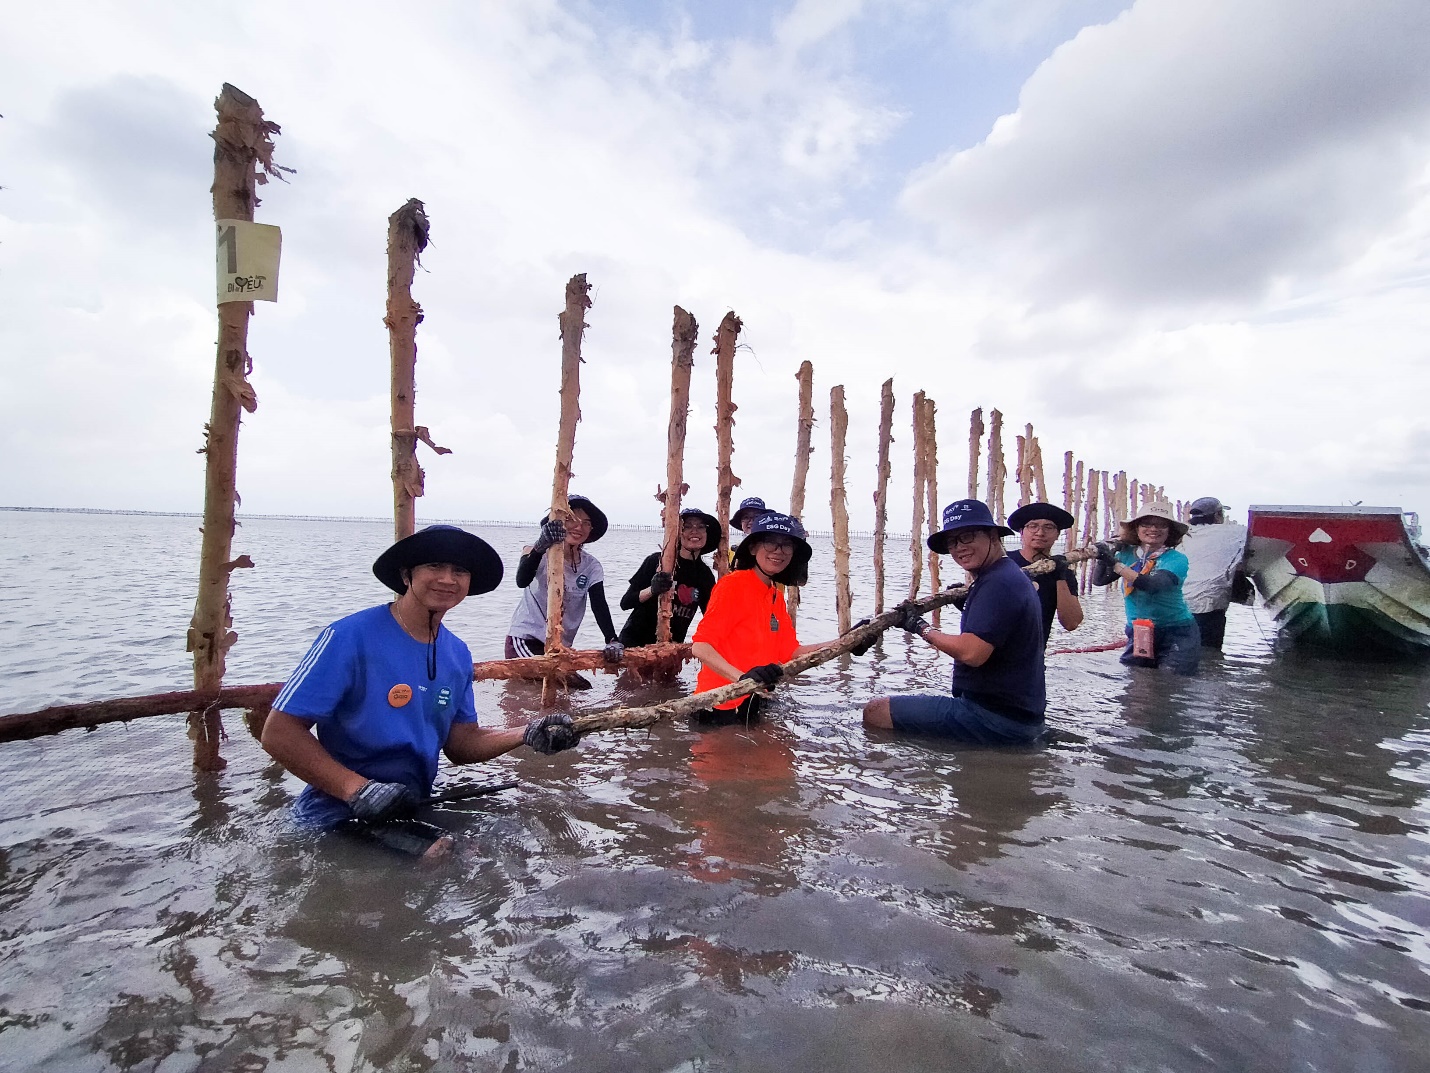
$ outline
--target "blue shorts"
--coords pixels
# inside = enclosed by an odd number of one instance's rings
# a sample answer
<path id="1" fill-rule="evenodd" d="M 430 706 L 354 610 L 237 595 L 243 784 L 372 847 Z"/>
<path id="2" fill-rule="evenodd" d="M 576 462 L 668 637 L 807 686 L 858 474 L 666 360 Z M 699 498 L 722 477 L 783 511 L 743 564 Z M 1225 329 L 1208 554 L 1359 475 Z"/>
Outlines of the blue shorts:
<path id="1" fill-rule="evenodd" d="M 1188 623 L 1172 626 L 1155 626 L 1153 636 L 1153 647 L 1155 658 L 1151 660 L 1133 655 L 1132 632 L 1131 624 L 1124 629 L 1129 643 L 1120 657 L 1120 662 L 1130 666 L 1159 667 L 1184 676 L 1191 676 L 1197 674 L 1201 652 L 1201 635 L 1195 620 Z"/>
<path id="2" fill-rule="evenodd" d="M 889 701 L 891 719 L 895 730 L 905 733 L 932 735 L 965 742 L 989 745 L 1026 745 L 1041 742 L 1046 730 L 1045 722 L 1024 723 L 994 712 L 966 698 L 949 695 L 890 696 Z"/>

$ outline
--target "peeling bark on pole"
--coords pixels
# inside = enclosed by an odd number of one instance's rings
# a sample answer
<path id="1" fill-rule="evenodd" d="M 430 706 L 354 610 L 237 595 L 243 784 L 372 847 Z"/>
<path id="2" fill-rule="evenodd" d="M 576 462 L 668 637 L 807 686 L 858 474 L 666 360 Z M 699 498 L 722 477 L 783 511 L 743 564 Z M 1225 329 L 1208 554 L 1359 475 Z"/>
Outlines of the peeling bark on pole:
<path id="1" fill-rule="evenodd" d="M 1065 550 L 1070 550 L 1077 546 L 1077 540 L 1080 529 L 1079 520 L 1081 514 L 1084 492 L 1084 465 L 1083 461 L 1077 461 L 1075 471 L 1072 495 L 1067 507 L 1073 518 L 1073 524 L 1068 531 L 1066 541 Z M 1068 452 L 1067 458 L 1071 461 L 1073 452 Z"/>
<path id="2" fill-rule="evenodd" d="M 715 337 L 716 379 L 717 491 L 716 516 L 720 524 L 721 542 L 716 555 L 716 577 L 722 577 L 730 571 L 729 523 L 732 492 L 742 482 L 732 471 L 734 413 L 738 408 L 732 399 L 734 351 L 742 323 L 732 310 L 724 316 Z"/>
<path id="3" fill-rule="evenodd" d="M 848 419 L 843 385 L 836 385 L 831 392 L 831 513 L 833 528 L 836 595 L 836 609 L 840 634 L 847 632 L 852 624 L 851 610 L 852 600 L 849 573 L 850 558 L 847 495 L 845 483 L 846 467 L 845 453 Z"/>
<path id="4" fill-rule="evenodd" d="M 1002 443 L 1002 413 L 995 408 L 990 415 L 991 425 L 989 436 L 988 483 L 988 498 L 987 503 L 996 521 L 1001 525 L 1005 523 L 1005 494 L 1007 475 Z"/>
<path id="5" fill-rule="evenodd" d="M 981 442 L 985 429 L 982 417 L 983 413 L 982 408 L 975 408 L 970 414 L 969 463 L 967 489 L 967 499 L 979 499 L 979 477 Z"/>
<path id="6" fill-rule="evenodd" d="M 1095 542 L 1099 537 L 1099 490 L 1106 475 L 1093 467 L 1087 470 L 1087 488 L 1086 511 L 1084 525 L 1084 540 L 1088 543 Z M 1089 591 L 1088 567 L 1084 565 L 1081 578 L 1080 591 L 1085 594 Z"/>
<path id="7" fill-rule="evenodd" d="M 693 316 L 679 306 L 674 306 L 672 350 L 672 371 L 668 435 L 666 488 L 657 498 L 661 499 L 664 534 L 664 546 L 661 563 L 663 572 L 674 573 L 680 542 L 680 509 L 686 486 L 683 480 L 683 468 L 694 348 L 698 338 L 698 324 Z M 656 639 L 658 643 L 668 643 L 671 637 L 671 621 L 674 592 L 670 590 L 658 596 Z"/>
<path id="8" fill-rule="evenodd" d="M 253 565 L 247 556 L 232 557 L 232 541 L 235 528 L 237 441 L 242 411 L 254 412 L 258 401 L 247 378 L 252 362 L 246 348 L 248 321 L 253 311 L 253 302 L 228 302 L 218 305 L 218 339 L 214 390 L 205 440 L 205 501 L 198 592 L 186 648 L 192 652 L 195 692 L 215 696 L 221 688 L 228 650 L 238 638 L 232 628 L 229 576 L 234 568 Z M 218 118 L 215 130 L 213 202 L 215 218 L 253 221 L 257 186 L 278 172 L 272 161 L 272 136 L 280 131 L 278 125 L 265 120 L 258 102 L 226 82 L 215 104 Z M 189 726 L 194 742 L 194 766 L 200 770 L 221 771 L 226 765 L 218 750 L 224 732 L 218 708 L 206 707 L 190 714 Z"/>
<path id="9" fill-rule="evenodd" d="M 923 444 L 923 403 L 925 395 L 922 390 L 914 394 L 911 404 L 913 491 L 913 515 L 910 550 L 912 565 L 909 599 L 916 599 L 922 584 L 922 567 L 924 554 L 923 535 L 925 504 L 925 454 Z"/>
<path id="10" fill-rule="evenodd" d="M 1140 485 L 1136 479 L 1132 479 L 1129 484 L 1128 501 L 1129 511 L 1124 520 L 1130 521 L 1138 514 L 1141 503 L 1139 496 Z"/>
<path id="11" fill-rule="evenodd" d="M 812 436 L 814 417 L 812 398 L 812 363 L 807 360 L 802 362 L 796 377 L 799 386 L 798 393 L 797 438 L 790 501 L 790 516 L 802 519 L 804 508 L 809 461 L 813 451 Z M 792 624 L 796 624 L 801 591 L 798 586 L 791 586 L 785 592 L 787 608 Z"/>
<path id="12" fill-rule="evenodd" d="M 1047 483 L 1045 477 L 1040 443 L 1035 436 L 1030 438 L 1030 469 L 1037 496 L 1037 502 L 1050 502 Z"/>
<path id="13" fill-rule="evenodd" d="M 426 428 L 415 425 L 415 401 L 416 329 L 423 319 L 422 307 L 412 299 L 411 289 L 420 256 L 428 244 L 429 224 L 421 200 L 411 199 L 389 217 L 387 254 L 388 264 L 386 324 L 389 334 L 391 366 L 391 398 L 392 476 L 394 500 L 394 538 L 399 541 L 415 532 L 415 499 L 423 495 L 425 475 L 416 457 L 416 445 L 420 438 L 440 454 L 452 453 L 446 448 L 434 445 Z"/>
<path id="14" fill-rule="evenodd" d="M 1016 458 L 1015 471 L 1019 492 L 1018 507 L 1024 506 L 1030 501 L 1027 477 L 1028 472 L 1027 457 L 1027 437 L 1019 434 L 1016 438 Z"/>
<path id="15" fill-rule="evenodd" d="M 873 561 L 874 577 L 874 614 L 883 613 L 885 580 L 884 554 L 886 541 L 887 515 L 887 493 L 891 470 L 890 451 L 892 440 L 892 422 L 895 402 L 891 377 L 882 384 L 878 448 L 877 471 L 876 476 Z"/>
<path id="16" fill-rule="evenodd" d="M 1065 510 L 1071 511 L 1072 507 L 1074 456 L 1072 451 L 1066 451 L 1064 457 L 1063 506 Z"/>
<path id="17" fill-rule="evenodd" d="M 566 522 L 574 520 L 568 502 L 576 426 L 581 417 L 579 404 L 581 351 L 585 311 L 591 307 L 588 282 L 584 273 L 573 275 L 566 286 L 566 305 L 559 319 L 562 354 L 560 394 L 560 419 L 549 518 Z M 563 649 L 562 630 L 566 549 L 564 544 L 550 550 L 547 555 L 548 587 L 546 653 L 555 653 Z"/>
<path id="18" fill-rule="evenodd" d="M 923 407 L 923 431 L 924 465 L 928 528 L 930 535 L 941 526 L 937 478 L 938 462 L 936 428 L 936 403 L 926 396 Z M 929 549 L 928 557 L 930 592 L 936 593 L 941 589 L 939 556 Z M 941 608 L 934 608 L 934 625 L 939 625 L 941 620 Z"/>

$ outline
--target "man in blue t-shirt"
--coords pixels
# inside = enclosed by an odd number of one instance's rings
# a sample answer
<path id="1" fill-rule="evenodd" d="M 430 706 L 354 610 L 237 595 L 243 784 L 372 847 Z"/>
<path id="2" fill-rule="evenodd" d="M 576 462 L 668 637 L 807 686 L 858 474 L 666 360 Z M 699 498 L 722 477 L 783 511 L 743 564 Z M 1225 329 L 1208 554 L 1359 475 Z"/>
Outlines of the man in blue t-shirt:
<path id="1" fill-rule="evenodd" d="M 454 526 L 434 525 L 395 543 L 374 562 L 374 575 L 398 595 L 394 601 L 353 614 L 324 629 L 277 696 L 262 730 L 264 750 L 307 784 L 295 807 L 298 820 L 308 826 L 330 828 L 345 824 L 390 846 L 433 857 L 451 847 L 442 830 L 410 818 L 431 792 L 441 751 L 456 765 L 486 761 L 524 744 L 546 754 L 576 745 L 569 716 L 553 715 L 533 720 L 524 728 L 498 729 L 478 726 L 472 685 L 473 663 L 468 647 L 440 623 L 444 615 L 471 593 L 487 593 L 498 585 L 504 572 L 499 556 L 485 541 Z"/>
<path id="2" fill-rule="evenodd" d="M 948 634 L 933 628 L 913 605 L 906 605 L 903 628 L 954 659 L 951 695 L 879 697 L 865 705 L 863 716 L 866 727 L 933 735 L 988 745 L 1026 744 L 1038 741 L 1045 731 L 1044 642 L 1039 599 L 1033 582 L 1005 553 L 1001 539 L 1013 531 L 995 523 L 986 505 L 975 500 L 960 500 L 944 508 L 942 529 L 928 538 L 929 549 L 948 555 L 973 578 L 964 604 L 959 634 Z"/>

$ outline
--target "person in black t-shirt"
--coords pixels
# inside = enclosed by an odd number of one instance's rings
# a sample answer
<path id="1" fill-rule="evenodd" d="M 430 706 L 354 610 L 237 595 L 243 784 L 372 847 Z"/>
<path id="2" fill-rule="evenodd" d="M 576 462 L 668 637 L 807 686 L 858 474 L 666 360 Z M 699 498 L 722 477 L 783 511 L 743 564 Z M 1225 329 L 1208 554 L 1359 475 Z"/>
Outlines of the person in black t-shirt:
<path id="1" fill-rule="evenodd" d="M 628 589 L 620 602 L 621 608 L 631 612 L 619 635 L 622 644 L 631 647 L 655 643 L 657 635 L 658 596 L 673 589 L 671 624 L 671 640 L 678 643 L 684 641 L 697 609 L 704 611 L 716 581 L 712 570 L 700 557 L 720 546 L 720 527 L 716 518 L 697 509 L 689 508 L 681 511 L 681 524 L 674 575 L 660 570 L 662 552 L 656 552 L 647 557 L 631 578 Z"/>
<path id="2" fill-rule="evenodd" d="M 1033 744 L 1044 738 L 1046 698 L 1040 608 L 1034 583 L 1006 555 L 1001 540 L 1012 531 L 995 523 L 986 505 L 975 500 L 959 500 L 944 508 L 942 529 L 927 539 L 930 550 L 948 554 L 973 577 L 964 606 L 958 634 L 932 628 L 912 601 L 900 606 L 903 628 L 954 659 L 951 695 L 877 697 L 867 703 L 862 715 L 865 727 L 936 736 L 989 745 Z"/>
<path id="3" fill-rule="evenodd" d="M 1077 581 L 1063 556 L 1050 554 L 1061 532 L 1074 524 L 1074 517 L 1066 511 L 1049 503 L 1035 502 L 1016 509 L 1008 518 L 1008 525 L 1019 535 L 1021 548 L 1009 553 L 1009 558 L 1021 568 L 1043 558 L 1051 558 L 1057 565 L 1054 571 L 1034 577 L 1042 610 L 1043 633 L 1045 645 L 1050 635 L 1055 614 L 1064 631 L 1074 631 L 1083 622 L 1083 612 L 1077 594 Z"/>

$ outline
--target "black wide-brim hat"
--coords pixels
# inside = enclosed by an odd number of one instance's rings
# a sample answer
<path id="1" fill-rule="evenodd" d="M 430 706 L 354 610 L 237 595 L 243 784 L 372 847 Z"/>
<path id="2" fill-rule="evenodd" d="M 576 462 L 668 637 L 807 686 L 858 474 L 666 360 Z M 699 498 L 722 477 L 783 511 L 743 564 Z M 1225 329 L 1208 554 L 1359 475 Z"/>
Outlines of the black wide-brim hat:
<path id="1" fill-rule="evenodd" d="M 579 507 L 586 512 L 591 522 L 591 532 L 587 539 L 584 543 L 589 544 L 598 541 L 607 531 L 609 522 L 606 515 L 588 498 L 578 495 L 570 495 L 567 503 L 571 507 Z M 541 518 L 541 524 L 545 525 L 549 520 L 549 514 Z"/>
<path id="2" fill-rule="evenodd" d="M 1034 502 L 1018 508 L 1007 518 L 1008 526 L 1016 532 L 1020 532 L 1030 521 L 1045 520 L 1053 522 L 1061 530 L 1067 530 L 1076 523 L 1072 514 L 1052 504 L 1043 502 Z"/>
<path id="3" fill-rule="evenodd" d="M 947 554 L 949 537 L 954 533 L 963 529 L 974 528 L 990 529 L 1002 536 L 1014 535 L 1012 530 L 995 522 L 987 505 L 977 500 L 966 499 L 952 502 L 944 508 L 942 515 L 942 529 L 927 538 L 927 546 L 936 553 Z"/>
<path id="4" fill-rule="evenodd" d="M 741 501 L 739 507 L 730 518 L 730 524 L 732 528 L 740 529 L 743 517 L 748 513 L 762 514 L 768 511 L 763 499 L 758 497 L 749 497 Z"/>
<path id="5" fill-rule="evenodd" d="M 402 578 L 402 572 L 425 564 L 448 563 L 468 571 L 471 575 L 469 595 L 486 593 L 496 589 L 502 580 L 504 569 L 500 556 L 488 543 L 478 537 L 452 525 L 436 524 L 399 540 L 380 555 L 373 565 L 373 574 L 388 588 L 401 595 L 407 591 L 407 585 Z"/>
<path id="6" fill-rule="evenodd" d="M 792 538 L 795 544 L 791 567 L 803 566 L 809 562 L 812 557 L 812 548 L 806 538 L 806 532 L 798 519 L 771 511 L 767 511 L 755 519 L 750 531 L 736 548 L 737 556 L 747 548 L 753 553 L 754 546 L 761 538 L 771 535 L 786 535 Z"/>
<path id="7" fill-rule="evenodd" d="M 713 516 L 696 508 L 685 508 L 680 513 L 680 518 L 682 522 L 689 517 L 695 517 L 700 519 L 706 528 L 707 538 L 700 552 L 701 556 L 714 550 L 719 546 L 722 534 L 718 520 Z"/>

